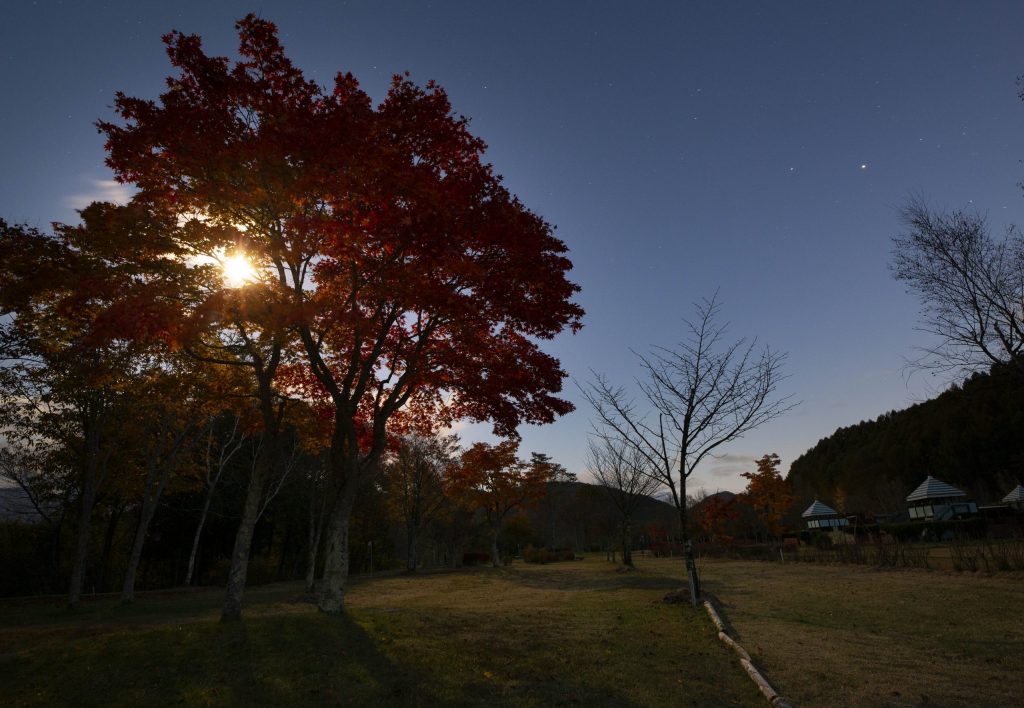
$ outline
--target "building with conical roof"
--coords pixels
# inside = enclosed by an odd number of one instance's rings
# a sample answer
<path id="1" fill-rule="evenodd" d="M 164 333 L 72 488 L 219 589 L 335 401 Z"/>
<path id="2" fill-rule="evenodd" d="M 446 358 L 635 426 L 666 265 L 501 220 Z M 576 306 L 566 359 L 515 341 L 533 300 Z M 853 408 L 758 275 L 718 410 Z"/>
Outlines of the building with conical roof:
<path id="1" fill-rule="evenodd" d="M 912 520 L 945 520 L 977 513 L 977 505 L 971 501 L 961 501 L 967 495 L 962 491 L 948 484 L 929 475 L 906 499 L 909 505 L 908 511 Z"/>
<path id="2" fill-rule="evenodd" d="M 807 529 L 813 529 L 832 528 L 836 527 L 847 526 L 849 522 L 846 518 L 840 518 L 838 512 L 834 509 L 816 499 L 801 515 L 801 517 L 807 519 Z"/>
<path id="3" fill-rule="evenodd" d="M 1020 510 L 1024 510 L 1024 485 L 1018 484 L 1013 490 L 1004 497 L 1001 501 L 1014 509 Z"/>

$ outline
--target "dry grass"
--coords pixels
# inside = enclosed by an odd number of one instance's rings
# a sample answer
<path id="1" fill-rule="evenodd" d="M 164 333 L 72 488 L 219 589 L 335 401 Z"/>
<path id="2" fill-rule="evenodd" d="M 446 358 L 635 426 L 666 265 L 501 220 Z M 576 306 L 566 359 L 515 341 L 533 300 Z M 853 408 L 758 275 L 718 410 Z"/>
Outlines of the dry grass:
<path id="1" fill-rule="evenodd" d="M 660 597 L 678 584 L 675 565 L 653 565 L 636 573 L 617 573 L 612 565 L 596 560 L 540 566 L 516 564 L 506 568 L 363 579 L 352 584 L 345 617 L 319 616 L 294 585 L 275 585 L 250 591 L 244 623 L 225 626 L 215 620 L 222 592 L 216 590 L 143 596 L 135 606 L 122 609 L 113 598 L 90 602 L 74 614 L 46 602 L 0 602 L 0 705 L 253 705 L 550 706 L 765 705 L 730 653 L 716 638 L 703 612 L 686 606 L 661 604 Z"/>
<path id="2" fill-rule="evenodd" d="M 990 576 L 914 570 L 878 570 L 855 566 L 828 566 L 731 561 L 710 561 L 703 564 L 704 588 L 714 595 L 734 636 L 749 650 L 778 690 L 801 706 L 1004 706 L 1021 704 L 1019 674 L 1024 663 L 1024 624 L 1019 620 L 1024 591 L 1019 573 Z"/>

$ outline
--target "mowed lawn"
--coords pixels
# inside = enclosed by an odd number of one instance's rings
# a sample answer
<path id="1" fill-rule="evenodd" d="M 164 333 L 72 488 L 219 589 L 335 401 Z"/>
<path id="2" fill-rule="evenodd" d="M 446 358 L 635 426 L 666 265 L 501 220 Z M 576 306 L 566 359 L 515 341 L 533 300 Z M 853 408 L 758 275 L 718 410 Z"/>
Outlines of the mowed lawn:
<path id="1" fill-rule="evenodd" d="M 1019 573 L 988 576 L 924 570 L 876 570 L 859 566 L 821 565 L 726 561 L 707 561 L 702 566 L 705 589 L 712 594 L 733 636 L 745 646 L 776 688 L 799 706 L 1010 706 L 1024 703 L 1020 678 L 1024 663 L 1024 578 Z"/>
<path id="2" fill-rule="evenodd" d="M 650 563 L 637 572 L 623 573 L 599 558 L 540 566 L 518 562 L 504 569 L 487 568 L 360 579 L 350 585 L 348 614 L 337 618 L 318 614 L 296 584 L 282 584 L 249 590 L 245 621 L 232 626 L 218 623 L 220 590 L 143 594 L 134 607 L 120 607 L 115 598 L 94 600 L 73 613 L 50 601 L 0 601 L 0 704 L 5 705 L 439 705 L 580 705 L 585 706 L 766 705 L 729 650 L 719 642 L 703 610 L 660 602 L 665 592 L 680 586 L 680 563 Z"/>

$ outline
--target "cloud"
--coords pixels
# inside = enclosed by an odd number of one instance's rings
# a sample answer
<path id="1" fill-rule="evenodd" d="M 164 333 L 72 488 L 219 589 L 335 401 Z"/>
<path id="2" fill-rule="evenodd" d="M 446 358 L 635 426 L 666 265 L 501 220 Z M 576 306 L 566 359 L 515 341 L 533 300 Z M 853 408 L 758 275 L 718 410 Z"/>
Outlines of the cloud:
<path id="1" fill-rule="evenodd" d="M 441 434 L 449 434 L 456 433 L 463 430 L 468 427 L 469 423 L 463 419 L 458 419 L 452 423 L 452 425 L 442 429 Z"/>
<path id="2" fill-rule="evenodd" d="M 728 453 L 720 455 L 714 456 L 710 469 L 706 469 L 706 473 L 713 477 L 719 478 L 732 477 L 736 476 L 743 472 L 753 471 L 756 467 L 756 461 L 758 458 L 752 454 L 741 454 Z"/>
<path id="3" fill-rule="evenodd" d="M 64 198 L 65 205 L 74 209 L 82 209 L 94 201 L 109 202 L 120 204 L 128 203 L 134 193 L 134 189 L 126 185 L 120 184 L 114 180 L 88 179 L 89 188 L 85 193 L 68 196 Z"/>

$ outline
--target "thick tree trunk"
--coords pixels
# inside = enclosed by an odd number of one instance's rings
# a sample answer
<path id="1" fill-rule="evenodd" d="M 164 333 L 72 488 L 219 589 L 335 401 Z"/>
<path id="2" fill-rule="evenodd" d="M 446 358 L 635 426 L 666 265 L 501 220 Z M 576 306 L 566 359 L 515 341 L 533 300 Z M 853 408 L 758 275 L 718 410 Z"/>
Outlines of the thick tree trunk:
<path id="1" fill-rule="evenodd" d="M 500 526 L 496 523 L 495 523 L 492 530 L 491 547 L 491 559 L 492 567 L 501 567 L 501 559 L 499 553 L 499 544 L 498 546 Z"/>
<path id="2" fill-rule="evenodd" d="M 241 619 L 242 602 L 246 581 L 251 548 L 255 527 L 259 517 L 264 490 L 271 462 L 270 447 L 277 443 L 265 441 L 262 459 L 257 462 L 248 486 L 243 512 L 235 539 L 221 618 L 222 622 L 237 621 Z"/>
<path id="3" fill-rule="evenodd" d="M 318 606 L 320 611 L 331 614 L 340 614 L 344 608 L 345 584 L 348 576 L 350 555 L 349 548 L 349 528 L 351 513 L 354 501 L 355 489 L 345 490 L 332 513 L 328 532 L 326 553 Z"/>

